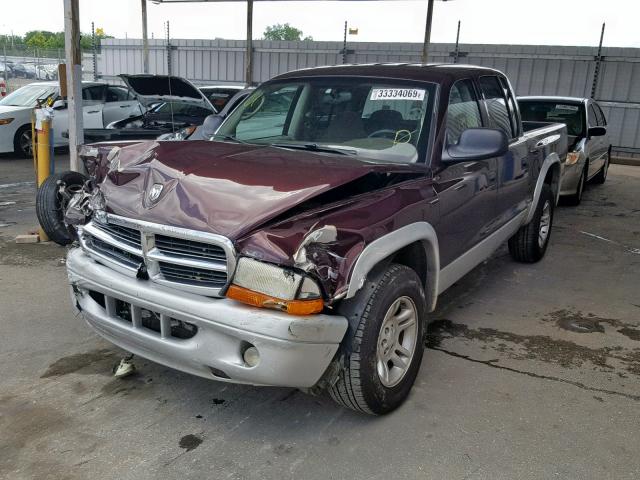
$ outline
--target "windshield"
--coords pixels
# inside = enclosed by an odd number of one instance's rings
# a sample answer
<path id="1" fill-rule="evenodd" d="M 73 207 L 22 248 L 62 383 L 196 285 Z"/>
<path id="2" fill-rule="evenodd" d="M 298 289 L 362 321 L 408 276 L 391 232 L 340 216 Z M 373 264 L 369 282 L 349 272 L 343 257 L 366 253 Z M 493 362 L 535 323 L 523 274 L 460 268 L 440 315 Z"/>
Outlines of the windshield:
<path id="1" fill-rule="evenodd" d="M 418 160 L 417 147 L 421 132 L 427 129 L 436 85 L 427 83 L 402 83 L 393 81 L 359 78 L 335 78 L 318 78 L 272 83 L 258 88 L 230 115 L 217 132 L 219 137 L 257 144 L 275 145 L 287 148 L 303 148 L 316 151 L 333 150 L 386 162 L 412 163 Z"/>
<path id="2" fill-rule="evenodd" d="M 35 107 L 38 100 L 46 100 L 47 98 L 57 94 L 58 90 L 56 86 L 48 85 L 41 85 L 34 84 L 22 87 L 10 94 L 0 101 L 0 105 L 5 106 Z"/>
<path id="3" fill-rule="evenodd" d="M 584 121 L 584 115 L 581 105 L 565 103 L 553 101 L 519 101 L 522 120 L 527 121 L 535 121 L 561 123 L 567 125 L 567 132 L 569 136 L 579 136 L 584 135 L 585 128 Z"/>

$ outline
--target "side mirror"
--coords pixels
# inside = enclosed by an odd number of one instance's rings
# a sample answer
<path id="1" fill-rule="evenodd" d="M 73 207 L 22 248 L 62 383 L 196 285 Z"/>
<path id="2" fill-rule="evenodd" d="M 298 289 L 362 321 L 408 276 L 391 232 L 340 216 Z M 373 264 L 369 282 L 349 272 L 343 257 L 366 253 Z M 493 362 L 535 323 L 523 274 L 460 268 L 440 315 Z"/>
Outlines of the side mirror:
<path id="1" fill-rule="evenodd" d="M 597 126 L 595 127 L 590 127 L 588 130 L 588 136 L 589 138 L 593 137 L 597 137 L 606 135 L 607 131 L 606 127 L 601 126 Z"/>
<path id="2" fill-rule="evenodd" d="M 223 117 L 218 114 L 211 114 L 205 118 L 202 128 L 202 132 L 203 136 L 207 139 L 215 134 L 217 130 L 223 122 Z"/>
<path id="3" fill-rule="evenodd" d="M 489 128 L 470 128 L 463 131 L 457 144 L 448 146 L 443 153 L 442 162 L 464 162 L 482 160 L 505 155 L 508 151 L 508 138 L 502 130 Z"/>
<path id="4" fill-rule="evenodd" d="M 53 102 L 52 108 L 55 110 L 59 110 L 66 109 L 67 107 L 67 101 L 65 100 L 59 99 Z"/>

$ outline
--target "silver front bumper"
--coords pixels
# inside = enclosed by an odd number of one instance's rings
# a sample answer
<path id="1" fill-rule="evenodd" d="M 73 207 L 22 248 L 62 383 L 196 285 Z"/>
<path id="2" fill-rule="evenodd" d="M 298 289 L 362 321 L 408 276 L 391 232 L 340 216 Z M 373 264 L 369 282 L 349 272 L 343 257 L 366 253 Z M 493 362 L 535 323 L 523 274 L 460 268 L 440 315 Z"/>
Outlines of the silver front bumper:
<path id="1" fill-rule="evenodd" d="M 319 380 L 335 354 L 347 328 L 347 319 L 334 315 L 293 316 L 272 310 L 253 308 L 225 298 L 210 298 L 181 291 L 128 276 L 101 265 L 77 248 L 68 253 L 67 264 L 72 300 L 90 326 L 103 337 L 127 351 L 172 368 L 207 378 L 236 383 L 294 387 L 311 387 Z M 187 340 L 171 336 L 170 323 L 171 318 L 197 327 L 197 333 Z M 140 325 L 140 309 L 157 313 L 161 319 L 161 333 Z M 261 359 L 255 367 L 249 367 L 243 359 L 243 352 L 250 344 L 257 348 Z M 116 300 L 120 306 L 130 304 L 135 320 L 121 318 L 116 307 Z M 104 295 L 104 307 L 90 295 L 91 291 Z"/>

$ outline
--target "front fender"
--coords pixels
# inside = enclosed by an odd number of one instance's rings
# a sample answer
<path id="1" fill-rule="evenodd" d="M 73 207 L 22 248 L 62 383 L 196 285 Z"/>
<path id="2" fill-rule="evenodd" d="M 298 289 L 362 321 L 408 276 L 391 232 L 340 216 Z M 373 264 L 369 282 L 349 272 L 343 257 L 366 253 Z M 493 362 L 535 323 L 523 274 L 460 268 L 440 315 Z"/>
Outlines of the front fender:
<path id="1" fill-rule="evenodd" d="M 427 222 L 415 222 L 385 235 L 370 243 L 360 254 L 351 272 L 346 298 L 352 298 L 364 286 L 367 276 L 378 264 L 403 248 L 415 242 L 420 242 L 425 250 L 427 261 L 427 278 L 423 279 L 426 286 L 425 291 L 427 302 L 431 312 L 435 308 L 437 297 L 440 266 L 438 240 L 436 233 L 432 225 Z"/>

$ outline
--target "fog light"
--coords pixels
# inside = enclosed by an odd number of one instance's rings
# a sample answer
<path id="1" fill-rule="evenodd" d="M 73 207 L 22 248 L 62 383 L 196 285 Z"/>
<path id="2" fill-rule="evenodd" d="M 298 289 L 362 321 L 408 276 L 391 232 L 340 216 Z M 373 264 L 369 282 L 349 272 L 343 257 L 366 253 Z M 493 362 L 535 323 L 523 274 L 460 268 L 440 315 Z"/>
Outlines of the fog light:
<path id="1" fill-rule="evenodd" d="M 256 347 L 252 346 L 245 350 L 243 354 L 243 358 L 246 364 L 250 367 L 255 367 L 259 363 L 260 357 L 259 353 Z"/>

